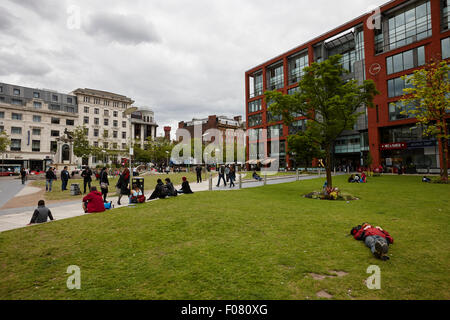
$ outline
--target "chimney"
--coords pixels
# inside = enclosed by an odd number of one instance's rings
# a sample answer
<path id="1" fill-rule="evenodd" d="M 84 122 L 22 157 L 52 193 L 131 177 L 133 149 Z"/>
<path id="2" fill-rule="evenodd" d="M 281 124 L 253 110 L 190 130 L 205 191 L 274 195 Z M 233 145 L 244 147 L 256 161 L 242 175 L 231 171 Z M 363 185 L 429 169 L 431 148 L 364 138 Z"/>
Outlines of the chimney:
<path id="1" fill-rule="evenodd" d="M 171 140 L 170 137 L 171 127 L 169 126 L 165 126 L 164 128 L 165 140 L 166 138 L 169 142 Z"/>

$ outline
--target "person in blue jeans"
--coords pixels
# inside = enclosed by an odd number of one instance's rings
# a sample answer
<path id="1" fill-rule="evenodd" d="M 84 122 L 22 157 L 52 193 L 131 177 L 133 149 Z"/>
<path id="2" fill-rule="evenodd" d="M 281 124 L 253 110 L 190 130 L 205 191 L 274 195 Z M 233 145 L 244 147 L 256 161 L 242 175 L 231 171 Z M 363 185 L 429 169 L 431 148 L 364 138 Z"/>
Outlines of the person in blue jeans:
<path id="1" fill-rule="evenodd" d="M 61 174 L 62 190 L 63 191 L 67 190 L 67 186 L 70 175 L 68 171 L 67 170 L 68 167 L 66 165 L 63 170 L 62 169 Z"/>
<path id="2" fill-rule="evenodd" d="M 220 166 L 219 170 L 218 171 L 219 176 L 217 186 L 218 188 L 220 185 L 221 180 L 223 179 L 224 185 L 224 186 L 228 186 L 227 185 L 225 178 L 225 168 L 224 166 Z"/>
<path id="3" fill-rule="evenodd" d="M 52 190 L 52 186 L 53 180 L 55 180 L 57 179 L 53 169 L 51 166 L 47 171 L 46 174 L 46 190 L 47 192 L 51 192 Z"/>

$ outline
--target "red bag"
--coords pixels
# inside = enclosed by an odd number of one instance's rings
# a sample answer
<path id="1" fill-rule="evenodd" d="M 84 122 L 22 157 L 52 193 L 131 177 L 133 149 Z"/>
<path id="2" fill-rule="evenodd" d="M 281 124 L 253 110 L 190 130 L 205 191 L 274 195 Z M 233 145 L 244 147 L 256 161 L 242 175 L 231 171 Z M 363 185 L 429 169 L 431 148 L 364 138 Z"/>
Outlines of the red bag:
<path id="1" fill-rule="evenodd" d="M 138 195 L 137 201 L 138 199 L 138 203 L 144 203 L 146 199 L 144 195 L 140 195 L 139 197 Z"/>

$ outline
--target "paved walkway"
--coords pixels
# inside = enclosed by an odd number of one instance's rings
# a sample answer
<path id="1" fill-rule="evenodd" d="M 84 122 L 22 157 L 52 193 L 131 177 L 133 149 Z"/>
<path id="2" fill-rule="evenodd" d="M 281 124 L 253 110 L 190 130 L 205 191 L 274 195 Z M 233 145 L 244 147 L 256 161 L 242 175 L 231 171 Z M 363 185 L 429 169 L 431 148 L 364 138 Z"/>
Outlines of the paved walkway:
<path id="1" fill-rule="evenodd" d="M 25 227 L 29 222 L 36 207 L 26 207 L 22 208 L 18 208 L 2 210 L 0 212 L 0 232 Z M 57 220 L 64 219 L 83 215 L 84 213 L 81 207 L 81 200 L 69 201 L 61 203 L 50 204 L 47 206 L 51 209 L 53 217 Z M 269 185 L 296 181 L 297 177 L 294 175 L 289 176 L 268 176 L 266 183 Z M 209 191 L 209 180 L 203 180 L 203 183 L 190 182 L 191 189 L 195 192 Z M 220 187 L 216 187 L 218 178 L 214 176 L 212 183 L 212 191 L 233 190 L 239 189 L 239 181 L 235 181 L 235 188 L 230 188 L 229 185 L 223 187 L 223 180 Z M 247 180 L 243 180 L 242 188 L 252 188 L 262 186 L 264 185 L 264 181 Z M 128 200 L 126 197 L 122 197 L 122 205 L 118 206 L 117 203 L 118 197 L 108 197 L 107 200 L 112 201 L 115 208 L 128 206 Z M 25 186 L 20 192 L 21 195 L 30 195 L 38 189 L 30 186 Z M 318 178 L 318 175 L 300 175 L 298 180 L 304 180 Z M 150 193 L 146 191 L 146 196 L 148 197 Z M 325 179 L 324 174 L 319 177 Z M 181 188 L 181 186 L 176 186 L 177 190 Z"/>

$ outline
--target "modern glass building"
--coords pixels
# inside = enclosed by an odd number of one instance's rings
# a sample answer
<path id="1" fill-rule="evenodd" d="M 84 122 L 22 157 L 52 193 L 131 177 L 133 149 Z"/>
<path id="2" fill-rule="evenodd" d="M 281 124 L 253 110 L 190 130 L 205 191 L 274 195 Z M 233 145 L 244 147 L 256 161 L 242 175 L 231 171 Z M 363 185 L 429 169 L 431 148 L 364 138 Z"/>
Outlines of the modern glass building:
<path id="1" fill-rule="evenodd" d="M 334 166 L 343 168 L 348 167 L 354 170 L 363 165 L 363 161 L 370 151 L 373 159 L 373 166 L 383 165 L 389 170 L 401 165 L 405 166 L 412 172 L 439 172 L 439 147 L 435 139 L 424 138 L 420 126 L 416 125 L 416 120 L 401 112 L 415 106 L 403 104 L 399 101 L 406 85 L 401 77 L 421 68 L 432 59 L 450 59 L 450 21 L 448 8 L 450 4 L 450 0 L 393 0 L 381 6 L 379 16 L 369 13 L 364 14 L 308 42 L 252 68 L 245 73 L 246 101 L 246 115 L 249 132 L 247 156 L 253 158 L 264 158 L 275 156 L 270 149 L 271 141 L 275 139 L 280 141 L 280 168 L 294 168 L 296 165 L 289 155 L 286 139 L 288 135 L 303 129 L 306 121 L 298 115 L 294 115 L 296 121 L 289 127 L 283 124 L 281 118 L 270 115 L 263 93 L 268 90 L 278 90 L 285 94 L 291 94 L 297 90 L 297 85 L 303 74 L 303 68 L 313 63 L 322 61 L 335 54 L 341 54 L 344 67 L 349 71 L 345 78 L 360 80 L 373 79 L 380 94 L 374 100 L 375 108 L 360 108 L 362 113 L 353 129 L 345 132 L 335 141 L 333 158 Z M 276 134 L 271 135 L 266 143 L 261 143 L 262 129 L 275 129 Z"/>

